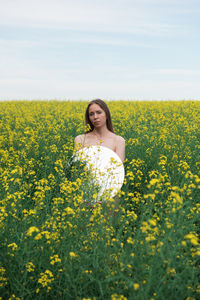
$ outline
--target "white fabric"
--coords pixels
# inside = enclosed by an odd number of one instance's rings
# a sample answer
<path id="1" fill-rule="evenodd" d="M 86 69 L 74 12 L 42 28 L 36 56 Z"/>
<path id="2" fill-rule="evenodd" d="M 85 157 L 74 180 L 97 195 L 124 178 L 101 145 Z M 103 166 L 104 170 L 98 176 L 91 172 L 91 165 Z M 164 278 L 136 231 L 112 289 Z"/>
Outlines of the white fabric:
<path id="1" fill-rule="evenodd" d="M 115 152 L 108 148 L 104 146 L 89 146 L 83 148 L 76 152 L 76 159 L 85 162 L 88 168 L 91 172 L 93 176 L 94 182 L 96 184 L 100 187 L 97 198 L 106 194 L 111 197 L 114 197 L 121 188 L 123 184 L 124 178 L 124 167 L 122 162 L 119 156 Z"/>

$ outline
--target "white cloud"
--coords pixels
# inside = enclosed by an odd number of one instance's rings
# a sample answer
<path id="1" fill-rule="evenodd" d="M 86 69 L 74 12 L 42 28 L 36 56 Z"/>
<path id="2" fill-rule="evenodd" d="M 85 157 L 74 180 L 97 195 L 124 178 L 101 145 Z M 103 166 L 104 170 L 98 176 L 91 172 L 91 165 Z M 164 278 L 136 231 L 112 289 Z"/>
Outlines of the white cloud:
<path id="1" fill-rule="evenodd" d="M 5 48 L 9 49 L 8 48 L 24 47 L 29 48 L 31 47 L 40 45 L 42 43 L 30 40 L 26 40 L 12 39 L 8 40 L 10 39 L 4 39 L 0 38 L 0 45 L 1 53 L 4 48 Z"/>
<path id="2" fill-rule="evenodd" d="M 69 42 L 73 42 L 88 44 L 104 45 L 121 46 L 130 46 L 150 48 L 153 47 L 152 44 L 148 43 L 141 42 L 128 38 L 116 37 L 112 36 L 106 37 L 99 37 L 92 35 L 91 36 L 71 38 L 66 38 L 65 41 L 66 43 L 66 39 Z M 61 40 L 58 41 L 61 42 Z"/>
<path id="3" fill-rule="evenodd" d="M 150 35 L 160 35 L 181 34 L 182 30 L 182 27 L 176 23 L 169 23 L 166 17 L 164 22 L 163 19 L 167 11 L 163 9 L 162 5 L 156 5 L 156 1 L 93 1 L 67 0 L 63 1 L 47 0 L 39 1 L 41 0 L 27 1 L 23 0 L 13 1 L 5 1 L 0 10 L 0 24 L 5 25 L 33 27 L 54 28 L 61 28 L 75 30 L 84 30 L 104 32 L 116 32 L 121 33 L 125 32 L 130 33 Z M 166 2 L 162 4 L 166 5 Z"/>
<path id="4" fill-rule="evenodd" d="M 168 75 L 174 75 L 183 76 L 181 75 L 188 76 L 194 76 L 194 80 L 196 77 L 196 76 L 200 76 L 200 70 L 192 69 L 160 69 L 158 70 L 154 70 L 154 73 Z"/>
<path id="5" fill-rule="evenodd" d="M 84 99 L 92 99 L 98 97 L 110 100 L 127 100 L 182 100 L 191 99 L 196 100 L 200 100 L 199 93 L 199 86 L 198 82 L 172 81 L 155 82 L 150 80 L 140 81 L 134 81 L 131 83 L 126 83 L 122 82 L 121 84 L 100 82 L 96 83 L 91 81 L 71 82 L 60 81 L 58 82 L 51 80 L 35 80 L 25 79 L 10 80 L 0 80 L 0 88 L 2 92 L 0 98 L 1 100 L 14 99 L 42 100 L 43 99 L 60 99 L 58 100 L 67 99 L 73 100 Z M 10 87 L 11 85 L 13 88 L 13 93 Z"/>
<path id="6" fill-rule="evenodd" d="M 16 1 L 10 1 L 4 2 L 4 4 L 1 8 L 1 15 L 0 22 L 7 25 L 11 24 L 26 25 L 24 24 L 35 26 L 53 27 L 55 26 L 79 28 L 80 24 L 87 26 L 91 24 L 91 22 L 94 26 L 105 22 L 107 25 L 114 18 L 116 14 L 111 10 L 105 8 L 99 1 L 99 4 L 92 1 L 56 1 L 48 0 L 39 1 L 41 0 L 29 1 L 20 0 Z"/>
<path id="7" fill-rule="evenodd" d="M 195 27 L 188 27 L 188 19 L 176 19 L 175 17 L 178 13 L 184 15 L 194 13 L 194 4 L 198 6 L 198 2 L 194 0 L 143 0 L 113 0 L 108 1 L 88 0 L 83 1 L 79 0 L 36 0 L 32 1 L 24 0 L 7 0 L 1 5 L 0 16 L 0 23 L 3 27 L 4 38 L 0 38 L 0 63 L 1 67 L 0 80 L 0 99 L 50 99 L 54 98 L 71 99 L 89 99 L 98 97 L 114 99 L 184 99 L 188 98 L 199 99 L 200 91 L 199 87 L 200 75 L 198 64 L 197 41 L 190 39 L 192 44 L 182 48 L 186 42 L 184 38 L 189 35 L 191 28 L 195 31 Z M 178 43 L 170 44 L 174 36 L 178 36 Z M 107 53 L 105 45 L 113 46 L 113 55 L 110 47 Z M 53 29 L 71 29 L 71 31 L 58 31 Z M 191 59 L 187 61 L 183 59 L 190 54 Z M 88 54 L 87 49 L 94 49 L 94 57 L 92 51 Z M 183 54 L 180 59 L 178 53 L 179 49 Z M 74 43 L 80 44 L 80 50 Z M 174 66 L 182 65 L 182 69 Z M 173 46 L 175 51 L 171 54 Z M 67 46 L 69 51 L 65 51 Z M 141 51 L 136 47 L 141 47 Z M 163 60 L 161 55 L 162 48 Z M 160 43 L 161 39 L 164 44 Z"/>

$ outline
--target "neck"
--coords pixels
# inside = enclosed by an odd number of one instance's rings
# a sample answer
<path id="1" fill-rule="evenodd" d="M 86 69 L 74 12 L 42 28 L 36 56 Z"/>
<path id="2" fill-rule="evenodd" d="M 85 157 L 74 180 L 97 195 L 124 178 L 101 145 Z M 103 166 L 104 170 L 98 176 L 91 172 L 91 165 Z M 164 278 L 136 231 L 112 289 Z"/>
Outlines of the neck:
<path id="1" fill-rule="evenodd" d="M 94 134 L 101 138 L 102 137 L 106 135 L 109 131 L 107 128 L 107 126 L 99 128 L 94 128 L 93 131 Z"/>

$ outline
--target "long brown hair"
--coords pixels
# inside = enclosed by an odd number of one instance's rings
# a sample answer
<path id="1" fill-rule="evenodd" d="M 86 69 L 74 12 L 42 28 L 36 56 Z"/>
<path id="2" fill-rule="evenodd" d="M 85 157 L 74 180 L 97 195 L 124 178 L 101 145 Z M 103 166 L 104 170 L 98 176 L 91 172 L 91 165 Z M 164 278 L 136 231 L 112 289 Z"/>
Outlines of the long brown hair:
<path id="1" fill-rule="evenodd" d="M 99 99 L 94 99 L 96 100 L 92 100 L 88 105 L 86 109 L 85 116 L 85 125 L 87 126 L 89 123 L 90 127 L 90 128 L 86 133 L 93 131 L 94 127 L 94 126 L 91 122 L 89 118 L 89 108 L 92 104 L 96 104 L 100 106 L 104 111 L 106 115 L 106 123 L 108 130 L 114 133 L 113 127 L 112 124 L 111 115 L 109 109 L 107 105 L 103 100 Z"/>

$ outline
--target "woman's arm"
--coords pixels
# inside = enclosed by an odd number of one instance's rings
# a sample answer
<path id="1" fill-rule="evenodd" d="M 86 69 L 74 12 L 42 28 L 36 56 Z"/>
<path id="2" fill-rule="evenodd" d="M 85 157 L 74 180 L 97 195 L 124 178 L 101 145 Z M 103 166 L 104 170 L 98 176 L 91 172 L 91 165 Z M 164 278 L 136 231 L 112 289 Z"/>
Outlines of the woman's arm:
<path id="1" fill-rule="evenodd" d="M 116 152 L 122 161 L 123 162 L 125 158 L 125 142 L 124 138 L 120 137 L 122 136 L 117 136 L 116 147 Z"/>

